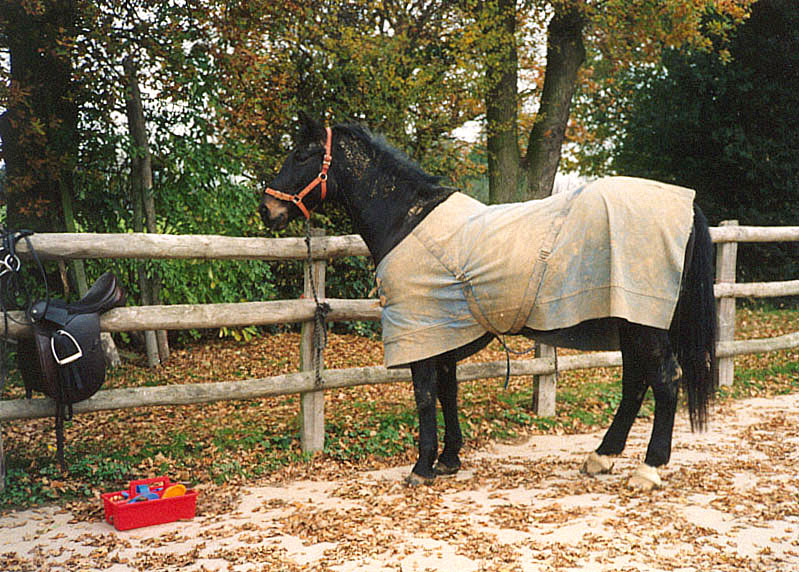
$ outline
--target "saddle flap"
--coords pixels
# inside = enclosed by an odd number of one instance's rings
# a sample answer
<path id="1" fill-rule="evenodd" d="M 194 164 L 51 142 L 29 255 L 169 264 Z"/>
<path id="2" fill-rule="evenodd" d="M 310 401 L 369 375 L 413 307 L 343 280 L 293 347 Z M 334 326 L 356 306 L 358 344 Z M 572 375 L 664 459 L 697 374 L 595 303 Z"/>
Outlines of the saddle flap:
<path id="1" fill-rule="evenodd" d="M 34 335 L 33 340 L 20 340 L 18 348 L 18 359 L 28 395 L 34 390 L 39 391 L 66 406 L 88 398 L 100 388 L 105 378 L 105 361 L 100 340 L 99 313 L 123 304 L 126 296 L 113 273 L 107 271 L 95 282 L 87 293 L 77 303 L 68 303 L 61 299 L 39 300 L 31 306 Z"/>
<path id="2" fill-rule="evenodd" d="M 41 341 L 35 333 L 33 338 L 23 338 L 17 341 L 17 356 L 18 366 L 25 385 L 27 396 L 31 397 L 33 391 L 38 391 L 52 397 L 55 393 L 55 381 L 57 377 L 55 361 L 49 358 L 49 346 L 47 352 L 42 353 L 39 348 Z M 47 347 L 49 344 L 49 336 L 44 335 L 42 339 Z"/>
<path id="3" fill-rule="evenodd" d="M 37 390 L 66 405 L 87 399 L 99 389 L 105 378 L 105 362 L 100 339 L 99 314 L 93 313 L 72 315 L 63 327 L 53 326 L 47 322 L 34 324 L 34 340 L 21 340 L 18 349 L 18 359 L 27 391 Z"/>

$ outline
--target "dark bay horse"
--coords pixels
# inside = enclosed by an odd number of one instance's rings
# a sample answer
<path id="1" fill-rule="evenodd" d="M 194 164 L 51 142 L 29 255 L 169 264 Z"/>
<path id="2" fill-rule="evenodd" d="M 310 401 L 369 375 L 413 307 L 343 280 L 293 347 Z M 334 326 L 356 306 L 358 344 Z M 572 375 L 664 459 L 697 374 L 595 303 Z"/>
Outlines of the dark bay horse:
<path id="1" fill-rule="evenodd" d="M 600 445 L 583 464 L 582 471 L 591 475 L 612 470 L 611 456 L 621 454 L 648 387 L 652 389 L 656 406 L 653 429 L 644 461 L 630 478 L 629 486 L 648 490 L 662 485 L 656 468 L 669 462 L 673 427 L 680 386 L 686 393 L 692 429 L 701 429 L 706 425 L 709 401 L 714 393 L 715 302 L 713 298 L 713 250 L 705 217 L 695 205 L 690 191 L 674 296 L 664 327 L 654 327 L 612 314 L 591 318 L 563 328 L 531 328 L 523 322 L 510 331 L 557 346 L 584 349 L 620 349 L 623 357 L 622 400 Z M 260 217 L 269 228 L 284 228 L 292 219 L 309 214 L 325 200 L 337 203 L 349 212 L 356 232 L 364 239 L 378 268 L 408 236 L 417 231 L 426 219 L 452 225 L 438 208 L 455 196 L 462 202 L 472 201 L 428 174 L 385 141 L 359 125 L 343 124 L 327 128 L 303 115 L 296 144 L 272 182 L 259 207 Z M 408 481 L 411 485 L 430 481 L 437 475 L 456 473 L 462 465 L 458 455 L 463 443 L 457 410 L 456 362 L 484 348 L 497 333 L 488 326 L 475 335 L 473 328 L 466 344 L 409 362 L 419 419 L 419 455 Z M 436 398 L 442 406 L 445 425 L 444 448 L 439 456 L 436 424 Z M 639 222 L 633 214 L 625 214 L 621 238 L 637 235 Z M 410 308 L 427 306 L 425 295 L 410 300 Z M 414 277 L 414 258 L 401 272 Z M 636 205 L 621 205 L 622 213 L 636 213 Z M 599 333 L 604 341 L 592 344 L 584 342 Z M 440 336 L 428 339 L 430 347 L 437 347 Z M 635 192 L 624 198 L 635 204 Z M 401 279 L 396 296 L 403 296 Z M 468 280 L 458 286 L 469 291 Z M 551 204 L 532 200 L 532 206 Z M 631 314 L 642 311 L 635 303 Z M 387 328 L 384 308 L 384 343 Z M 505 212 L 518 207 L 508 204 Z"/>

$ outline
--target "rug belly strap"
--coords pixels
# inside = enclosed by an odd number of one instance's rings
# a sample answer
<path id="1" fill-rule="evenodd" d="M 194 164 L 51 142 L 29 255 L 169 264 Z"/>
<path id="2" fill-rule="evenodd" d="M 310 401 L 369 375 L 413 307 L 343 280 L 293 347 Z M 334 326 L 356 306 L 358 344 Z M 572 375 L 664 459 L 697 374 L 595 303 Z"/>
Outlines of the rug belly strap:
<path id="1" fill-rule="evenodd" d="M 460 202 L 457 198 L 438 213 L 434 211 L 433 218 L 416 227 L 412 234 L 452 277 L 459 285 L 472 317 L 485 331 L 498 335 L 518 332 L 523 328 L 534 305 L 547 267 L 547 261 L 577 192 L 549 200 L 487 206 L 468 199 Z"/>
<path id="2" fill-rule="evenodd" d="M 470 311 L 475 320 L 479 323 L 482 328 L 495 335 L 505 334 L 505 332 L 498 331 L 490 321 L 483 311 L 476 297 L 470 281 L 465 280 L 462 285 L 463 292 L 464 296 L 467 301 Z"/>
<path id="3" fill-rule="evenodd" d="M 489 318 L 483 310 L 476 297 L 472 283 L 470 279 L 457 264 L 447 253 L 436 238 L 429 233 L 425 231 L 426 226 L 415 229 L 414 234 L 424 246 L 452 275 L 456 281 L 460 284 L 464 298 L 468 305 L 471 315 L 484 330 L 496 335 L 506 333 L 496 329 Z"/>

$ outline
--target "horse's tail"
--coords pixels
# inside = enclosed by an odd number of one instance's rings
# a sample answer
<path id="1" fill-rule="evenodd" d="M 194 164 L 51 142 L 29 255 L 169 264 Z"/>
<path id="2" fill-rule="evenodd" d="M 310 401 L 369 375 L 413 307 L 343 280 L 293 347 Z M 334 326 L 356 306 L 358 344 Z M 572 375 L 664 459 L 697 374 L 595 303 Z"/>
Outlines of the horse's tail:
<path id="1" fill-rule="evenodd" d="M 716 306 L 714 295 L 714 250 L 705 216 L 698 207 L 694 205 L 694 218 L 692 235 L 686 257 L 682 290 L 671 329 L 678 360 L 683 370 L 682 385 L 687 396 L 692 429 L 704 429 L 707 421 L 708 405 L 717 388 L 715 372 Z"/>

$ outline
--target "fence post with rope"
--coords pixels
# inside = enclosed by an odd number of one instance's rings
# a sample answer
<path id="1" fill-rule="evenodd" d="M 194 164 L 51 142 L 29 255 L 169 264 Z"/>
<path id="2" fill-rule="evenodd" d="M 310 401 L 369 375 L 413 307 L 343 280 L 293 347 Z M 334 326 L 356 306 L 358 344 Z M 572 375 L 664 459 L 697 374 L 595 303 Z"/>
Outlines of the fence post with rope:
<path id="1" fill-rule="evenodd" d="M 325 400 L 323 390 L 317 390 L 301 394 L 301 441 L 303 450 L 307 454 L 323 450 L 325 433 L 324 422 L 325 418 L 324 413 Z M 316 371 L 318 380 L 324 365 L 322 350 L 320 343 L 325 333 L 316 330 L 325 326 L 316 320 L 302 323 L 300 351 L 300 367 L 302 371 Z M 313 260 L 309 257 L 304 264 L 304 276 L 303 297 L 307 299 L 314 299 L 318 303 L 324 301 L 325 294 L 326 260 Z M 325 235 L 325 231 L 321 229 L 310 229 L 309 237 L 320 237 Z"/>

